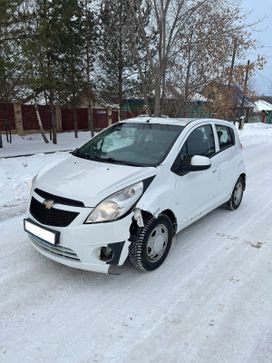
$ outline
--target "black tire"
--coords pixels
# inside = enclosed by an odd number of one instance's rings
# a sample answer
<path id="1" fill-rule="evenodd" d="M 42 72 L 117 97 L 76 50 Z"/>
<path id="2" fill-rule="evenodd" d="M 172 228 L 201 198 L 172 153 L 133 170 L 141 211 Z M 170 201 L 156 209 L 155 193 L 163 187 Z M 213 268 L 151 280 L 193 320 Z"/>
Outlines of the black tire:
<path id="1" fill-rule="evenodd" d="M 227 203 L 226 204 L 226 208 L 230 210 L 234 210 L 238 208 L 240 205 L 243 197 L 244 187 L 245 187 L 244 182 L 242 177 L 239 177 L 234 187 L 231 197 Z"/>
<path id="2" fill-rule="evenodd" d="M 150 217 L 147 221 L 144 227 L 138 227 L 135 235 L 131 237 L 132 242 L 129 248 L 129 256 L 130 260 L 134 267 L 140 270 L 145 272 L 155 270 L 163 263 L 167 256 L 171 245 L 174 231 L 172 223 L 170 219 L 165 215 L 160 215 L 157 219 Z M 161 249 L 157 252 L 158 246 L 161 246 Z M 152 243 L 153 243 L 153 247 L 150 247 Z M 157 250 L 155 247 L 156 244 Z"/>

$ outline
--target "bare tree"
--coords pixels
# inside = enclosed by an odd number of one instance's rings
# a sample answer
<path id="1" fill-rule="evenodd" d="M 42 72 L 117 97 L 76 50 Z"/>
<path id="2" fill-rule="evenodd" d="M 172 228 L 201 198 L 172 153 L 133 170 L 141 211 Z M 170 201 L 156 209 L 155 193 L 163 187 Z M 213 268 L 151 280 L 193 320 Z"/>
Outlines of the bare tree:
<path id="1" fill-rule="evenodd" d="M 42 137 L 45 143 L 49 143 L 49 142 L 45 134 L 42 122 L 39 111 L 37 103 L 35 101 L 34 108 L 35 106 L 35 111 L 39 126 Z"/>
<path id="2" fill-rule="evenodd" d="M 184 105 L 186 115 L 190 98 L 195 92 L 199 91 L 210 81 L 225 76 L 232 54 L 234 37 L 239 39 L 240 52 L 253 45 L 252 41 L 248 40 L 249 34 L 245 32 L 245 26 L 242 20 L 240 10 L 235 1 L 229 0 L 200 0 L 196 1 L 186 0 L 146 0 L 144 7 L 136 0 L 131 3 L 131 12 L 136 8 L 134 21 L 137 25 L 137 34 L 130 32 L 132 53 L 137 62 L 139 77 L 142 83 L 144 96 L 147 103 L 150 96 L 154 98 L 154 115 L 165 113 L 166 105 L 164 101 L 168 92 L 169 86 L 176 88 Z M 150 21 L 146 24 L 145 17 L 145 12 L 147 8 L 151 9 Z M 144 44 L 144 52 L 138 50 L 139 40 Z M 148 79 L 153 80 L 148 83 Z"/>
<path id="3" fill-rule="evenodd" d="M 186 25 L 191 18 L 208 0 L 200 0 L 196 2 L 192 2 L 188 0 L 146 0 L 146 8 L 150 7 L 152 11 L 150 23 L 146 26 L 144 19 L 145 17 L 144 13 L 138 2 L 133 3 L 133 7 L 138 6 L 138 14 L 135 19 L 138 26 L 139 36 L 145 44 L 146 60 L 149 65 L 149 71 L 152 75 L 154 79 L 154 115 L 160 115 L 163 109 L 163 104 L 165 96 L 167 76 L 171 69 L 175 63 L 176 59 L 181 51 L 183 44 L 182 40 L 186 35 Z M 144 73 L 142 69 L 138 69 L 143 82 Z M 137 41 L 134 36 L 133 44 L 137 46 Z"/>
<path id="4" fill-rule="evenodd" d="M 174 67 L 174 71 L 178 76 L 174 78 L 179 81 L 174 84 L 181 92 L 184 103 L 184 115 L 187 116 L 188 112 L 188 107 L 190 100 L 194 94 L 201 91 L 203 87 L 213 80 L 221 79 L 225 75 L 227 66 L 233 50 L 233 39 L 239 39 L 241 48 L 247 46 L 243 39 L 244 35 L 241 31 L 240 26 L 236 25 L 240 18 L 240 13 L 239 8 L 234 7 L 230 8 L 226 8 L 219 2 L 214 2 L 208 1 L 200 6 L 191 16 L 186 25 L 185 30 L 186 37 L 182 36 L 182 45 Z"/>

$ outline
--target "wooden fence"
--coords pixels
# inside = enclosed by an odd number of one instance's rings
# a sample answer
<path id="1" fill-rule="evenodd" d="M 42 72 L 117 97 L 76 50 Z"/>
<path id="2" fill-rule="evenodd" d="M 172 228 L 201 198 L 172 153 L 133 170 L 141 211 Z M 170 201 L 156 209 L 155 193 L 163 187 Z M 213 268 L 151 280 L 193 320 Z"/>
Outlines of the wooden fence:
<path id="1" fill-rule="evenodd" d="M 15 103 L 13 104 L 0 104 L 0 131 L 10 130 L 19 134 L 39 131 L 39 127 L 34 105 L 25 105 L 23 104 Z M 117 122 L 119 118 L 118 110 L 105 108 L 92 108 L 94 128 L 96 130 L 104 128 L 113 123 Z M 65 131 L 71 131 L 74 129 L 73 116 L 73 111 L 72 109 L 59 106 L 55 106 L 55 113 L 58 132 Z M 88 130 L 88 108 L 77 108 L 78 130 Z M 45 130 L 50 130 L 50 114 L 48 106 L 39 105 L 38 107 L 42 123 Z"/>

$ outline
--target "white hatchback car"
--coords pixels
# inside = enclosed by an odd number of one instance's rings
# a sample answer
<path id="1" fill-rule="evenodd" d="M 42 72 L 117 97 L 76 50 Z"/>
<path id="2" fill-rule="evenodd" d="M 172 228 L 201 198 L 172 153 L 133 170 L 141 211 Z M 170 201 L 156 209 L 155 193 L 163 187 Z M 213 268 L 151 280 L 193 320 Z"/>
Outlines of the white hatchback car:
<path id="1" fill-rule="evenodd" d="M 151 117 L 139 117 L 119 122 L 104 130 L 71 154 L 65 159 L 43 169 L 33 180 L 24 228 L 28 233 L 33 245 L 40 253 L 53 260 L 72 267 L 99 272 L 107 273 L 111 265 L 122 265 L 128 256 L 135 267 L 143 271 L 150 271 L 159 267 L 167 257 L 173 235 L 224 203 L 230 209 L 239 208 L 246 185 L 245 165 L 242 156 L 242 148 L 235 128 L 230 122 L 212 119 L 178 119 Z"/>

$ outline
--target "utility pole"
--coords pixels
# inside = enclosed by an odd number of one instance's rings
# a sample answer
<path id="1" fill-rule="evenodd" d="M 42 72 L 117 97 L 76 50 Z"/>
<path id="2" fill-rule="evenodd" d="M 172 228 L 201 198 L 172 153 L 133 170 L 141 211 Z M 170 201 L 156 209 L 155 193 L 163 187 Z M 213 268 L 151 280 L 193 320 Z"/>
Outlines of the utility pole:
<path id="1" fill-rule="evenodd" d="M 233 52 L 231 64 L 229 76 L 228 82 L 228 86 L 229 90 L 232 82 L 233 76 L 233 74 L 234 66 L 237 52 L 238 46 L 238 41 L 236 37 L 234 40 Z"/>
<path id="2" fill-rule="evenodd" d="M 238 42 L 237 38 L 234 38 L 233 51 L 231 64 L 229 74 L 228 81 L 227 94 L 227 98 L 228 106 L 226 106 L 230 109 L 233 109 L 234 105 L 233 104 L 233 98 L 232 94 L 231 85 L 233 82 L 233 73 L 235 62 L 237 51 L 238 46 Z M 235 119 L 233 122 L 235 126 Z"/>
<path id="3" fill-rule="evenodd" d="M 243 113 L 239 120 L 239 128 L 240 130 L 243 129 L 245 117 L 245 106 L 244 108 L 245 103 L 245 99 L 247 88 L 248 79 L 249 73 L 250 64 L 250 60 L 248 60 L 246 68 L 246 72 L 244 84 L 243 93 L 241 108 L 241 109 Z"/>

